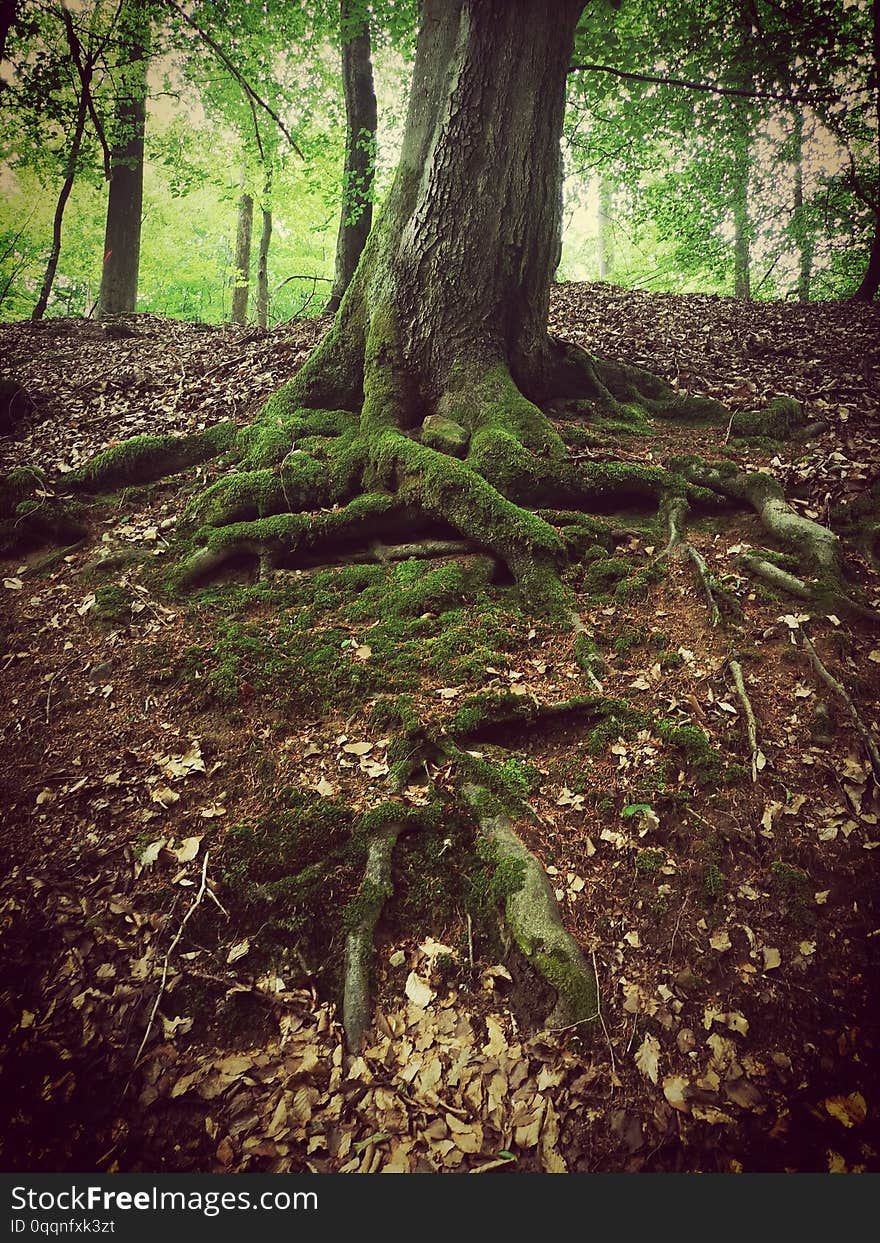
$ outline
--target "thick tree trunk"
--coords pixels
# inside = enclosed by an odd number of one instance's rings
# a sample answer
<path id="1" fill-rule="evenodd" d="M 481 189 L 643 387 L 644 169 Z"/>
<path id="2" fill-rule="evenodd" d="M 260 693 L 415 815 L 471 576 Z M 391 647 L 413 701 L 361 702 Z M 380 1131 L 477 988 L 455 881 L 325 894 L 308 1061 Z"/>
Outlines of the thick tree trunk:
<path id="1" fill-rule="evenodd" d="M 120 28 L 124 58 L 122 86 L 116 107 L 115 131 L 112 154 L 112 168 L 108 197 L 102 277 L 98 303 L 98 319 L 136 311 L 143 195 L 144 147 L 147 84 L 146 79 L 149 55 L 149 16 L 145 0 L 128 0 L 120 16 Z"/>
<path id="2" fill-rule="evenodd" d="M 304 380 L 335 377 L 336 393 L 314 392 L 310 398 L 331 397 L 350 407 L 361 401 L 365 363 L 395 358 L 398 397 L 408 393 L 409 420 L 453 389 L 465 390 L 477 370 L 501 363 L 529 396 L 547 390 L 550 345 L 546 330 L 550 284 L 558 243 L 558 217 L 562 171 L 559 141 L 564 107 L 566 74 L 575 24 L 582 5 L 578 0 L 486 0 L 480 4 L 426 0 L 400 163 L 380 224 L 372 233 L 334 331 L 310 361 Z"/>
<path id="3" fill-rule="evenodd" d="M 611 234 L 611 219 L 613 207 L 614 189 L 613 183 L 605 176 L 601 177 L 599 186 L 598 209 L 597 258 L 598 278 L 601 282 L 607 280 L 613 261 L 613 246 Z"/>
<path id="4" fill-rule="evenodd" d="M 369 22 L 366 10 L 354 0 L 340 0 L 340 30 L 343 86 L 346 112 L 346 144 L 340 220 L 337 240 L 333 289 L 325 311 L 335 313 L 352 279 L 371 228 L 377 118 L 377 107 L 373 78 Z"/>
<path id="5" fill-rule="evenodd" d="M 253 199 L 251 195 L 244 192 L 245 174 L 243 170 L 241 179 L 242 193 L 239 199 L 237 225 L 235 259 L 235 270 L 231 314 L 231 323 L 242 325 L 246 324 L 249 293 L 251 248 L 253 221 Z"/>

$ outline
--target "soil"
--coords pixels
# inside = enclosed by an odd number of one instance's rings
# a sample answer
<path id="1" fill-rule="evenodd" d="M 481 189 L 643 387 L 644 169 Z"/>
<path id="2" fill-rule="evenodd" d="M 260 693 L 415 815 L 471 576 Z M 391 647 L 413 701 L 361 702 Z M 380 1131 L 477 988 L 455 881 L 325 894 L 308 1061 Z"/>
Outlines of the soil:
<path id="1" fill-rule="evenodd" d="M 175 598 L 160 587 L 186 497 L 217 470 L 212 466 L 95 502 L 90 539 L 67 549 L 36 548 L 3 564 L 3 879 L 0 883 L 0 1090 L 8 1106 L 0 1154 L 5 1169 L 135 1171 L 878 1171 L 878 789 L 846 707 L 817 676 L 801 641 L 806 632 L 876 738 L 880 712 L 880 640 L 869 622 L 819 613 L 751 581 L 736 559 L 742 547 L 775 548 L 754 517 L 737 511 L 693 519 L 687 536 L 740 603 L 742 618 L 713 629 L 693 564 L 674 558 L 643 600 L 588 591 L 583 572 L 573 578 L 581 613 L 606 662 L 601 693 L 645 713 L 645 723 L 593 747 L 588 725 L 566 716 L 468 743 L 486 761 L 528 765 L 532 784 L 516 828 L 550 873 L 567 925 L 597 969 L 603 1013 L 590 1032 L 539 1030 L 533 981 L 428 869 L 417 892 L 400 892 L 376 932 L 376 1030 L 359 1058 L 344 1053 L 334 972 L 342 931 L 317 955 L 306 935 L 272 936 L 235 901 L 229 878 L 237 827 L 259 824 L 295 790 L 360 812 L 387 798 L 388 737 L 371 723 L 379 684 L 369 624 L 331 600 L 318 624 L 338 637 L 338 669 L 367 677 L 367 698 L 314 705 L 293 687 L 266 689 L 260 665 L 225 698 L 218 695 L 214 658 L 224 593 Z M 628 292 L 600 284 L 556 287 L 551 330 L 742 410 L 759 408 L 775 395 L 795 396 L 825 429 L 806 443 L 730 445 L 725 430 L 662 423 L 592 454 L 661 464 L 681 452 L 720 456 L 776 474 L 803 513 L 820 521 L 880 480 L 877 307 L 849 304 L 788 305 Z M 138 432 L 197 430 L 227 416 L 244 423 L 303 359 L 330 322 L 323 318 L 261 330 L 186 324 L 139 315 L 114 332 L 82 319 L 0 325 L 1 373 L 29 394 L 29 412 L 0 443 L 0 469 L 37 464 L 63 492 L 63 475 L 98 450 Z M 590 691 L 569 635 L 515 618 L 498 660 L 448 685 L 429 664 L 411 672 L 414 711 L 439 731 L 471 694 L 496 689 L 549 705 Z M 666 542 L 651 515 L 615 515 L 619 556 L 644 569 Z M 716 752 L 713 768 L 660 738 L 661 722 L 702 728 Z M 758 723 L 757 779 L 728 662 L 738 656 Z M 399 801 L 419 808 L 430 785 L 453 788 L 454 764 L 414 775 Z M 849 549 L 846 570 L 876 609 L 880 577 L 864 555 Z M 333 911 L 353 897 L 342 855 L 322 900 Z M 246 618 L 269 643 L 278 642 L 279 612 L 257 606 Z M 450 823 L 430 869 L 464 847 L 468 831 Z M 95 576 L 96 558 L 119 553 L 112 575 Z M 287 575 L 293 600 L 311 572 Z"/>

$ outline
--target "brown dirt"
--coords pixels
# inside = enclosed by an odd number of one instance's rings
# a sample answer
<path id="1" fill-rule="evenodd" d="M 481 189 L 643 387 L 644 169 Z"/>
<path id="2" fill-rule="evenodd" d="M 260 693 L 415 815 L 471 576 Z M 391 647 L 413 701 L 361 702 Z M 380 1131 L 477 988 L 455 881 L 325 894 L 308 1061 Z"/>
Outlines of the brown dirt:
<path id="1" fill-rule="evenodd" d="M 518 1023 L 503 965 L 468 953 L 461 911 L 398 939 L 378 936 L 376 1038 L 360 1059 L 347 1060 L 320 964 L 258 960 L 260 932 L 226 915 L 220 878 L 228 827 L 253 820 L 291 786 L 312 790 L 326 779 L 356 808 L 381 801 L 385 747 L 365 714 L 291 717 L 246 685 L 230 710 L 169 675 L 210 643 L 212 610 L 165 599 L 135 564 L 113 576 L 129 611 L 102 623 L 85 569 L 103 543 L 163 559 L 194 474 L 102 505 L 93 542 L 40 569 L 45 548 L 4 566 L 2 802 L 7 873 L 0 886 L 0 1082 L 10 1118 L 0 1141 L 5 1168 L 125 1170 L 416 1170 L 725 1171 L 878 1169 L 877 792 L 845 709 L 832 701 L 797 642 L 805 628 L 876 734 L 880 710 L 880 645 L 871 628 L 773 599 L 742 577 L 734 553 L 741 543 L 773 547 L 748 514 L 694 522 L 689 538 L 741 598 L 741 628 L 712 630 L 692 566 L 676 560 L 645 601 L 581 600 L 608 665 L 603 692 L 677 724 L 700 724 L 726 763 L 745 766 L 735 781 L 698 783 L 684 758 L 667 773 L 664 792 L 647 797 L 669 752 L 650 727 L 593 755 L 576 723 L 516 738 L 516 754 L 542 772 L 522 834 L 551 872 L 568 926 L 595 960 L 603 996 L 603 1028 L 595 1035 L 529 1032 Z M 565 285 L 554 292 L 554 329 L 746 409 L 777 393 L 798 396 L 830 429 L 806 446 L 737 456 L 776 472 L 812 516 L 877 480 L 877 309 L 825 303 L 807 308 Z M 80 320 L 0 326 L 4 373 L 20 381 L 36 404 L 16 440 L 0 441 L 0 467 L 35 462 L 61 474 L 105 444 L 142 430 L 191 430 L 229 415 L 244 420 L 304 357 L 326 320 L 272 330 L 202 329 L 144 317 L 120 340 Z M 549 702 L 588 691 L 569 642 L 539 625 L 522 633 L 508 661 L 443 696 L 426 675 L 416 695 L 418 711 L 439 724 L 468 692 L 497 687 Z M 718 449 L 724 432 L 662 426 L 651 440 L 627 439 L 627 459 L 662 461 L 676 452 Z M 735 643 L 746 674 L 766 764 L 752 783 L 743 717 L 726 665 Z M 658 540 L 649 533 L 620 547 L 636 566 L 649 564 Z M 876 603 L 880 583 L 861 559 L 850 565 Z M 414 975 L 434 993 L 426 1008 L 406 996 Z M 361 739 L 374 744 L 363 764 L 342 748 Z M 350 625 L 349 662 L 369 635 Z M 169 954 L 188 908 L 202 891 L 194 918 Z M 828 736 L 816 737 L 817 704 L 826 704 Z M 621 654 L 614 641 L 638 631 L 641 641 Z M 500 759 L 511 753 L 497 742 L 475 748 Z M 416 805 L 425 794 L 416 780 L 403 798 Z M 648 802 L 653 814 L 624 811 Z"/>

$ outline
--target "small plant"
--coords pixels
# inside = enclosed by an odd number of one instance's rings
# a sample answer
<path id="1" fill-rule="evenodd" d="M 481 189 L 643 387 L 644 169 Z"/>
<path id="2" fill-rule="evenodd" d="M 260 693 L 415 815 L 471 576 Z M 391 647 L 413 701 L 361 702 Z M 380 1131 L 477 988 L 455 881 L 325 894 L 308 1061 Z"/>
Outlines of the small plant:
<path id="1" fill-rule="evenodd" d="M 666 862 L 666 852 L 660 848 L 648 848 L 639 851 L 635 859 L 635 868 L 640 874 L 648 876 L 658 874 Z"/>

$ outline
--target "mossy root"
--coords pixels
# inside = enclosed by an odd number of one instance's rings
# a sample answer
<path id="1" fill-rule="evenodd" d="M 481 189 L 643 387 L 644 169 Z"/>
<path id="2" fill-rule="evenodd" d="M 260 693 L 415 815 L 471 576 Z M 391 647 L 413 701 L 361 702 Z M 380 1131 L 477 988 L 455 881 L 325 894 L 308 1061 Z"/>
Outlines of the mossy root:
<path id="1" fill-rule="evenodd" d="M 468 783 L 462 787 L 462 796 L 477 814 L 481 838 L 498 863 L 518 870 L 521 877 L 520 887 L 507 894 L 504 903 L 505 925 L 518 949 L 533 969 L 556 993 L 556 1002 L 545 1019 L 546 1028 L 553 1031 L 577 1026 L 584 1035 L 598 1019 L 598 986 L 594 972 L 577 943 L 564 926 L 551 884 L 540 862 L 517 835 L 510 820 L 503 814 L 486 814 L 480 810 L 486 805 L 487 792 L 481 787 Z"/>

